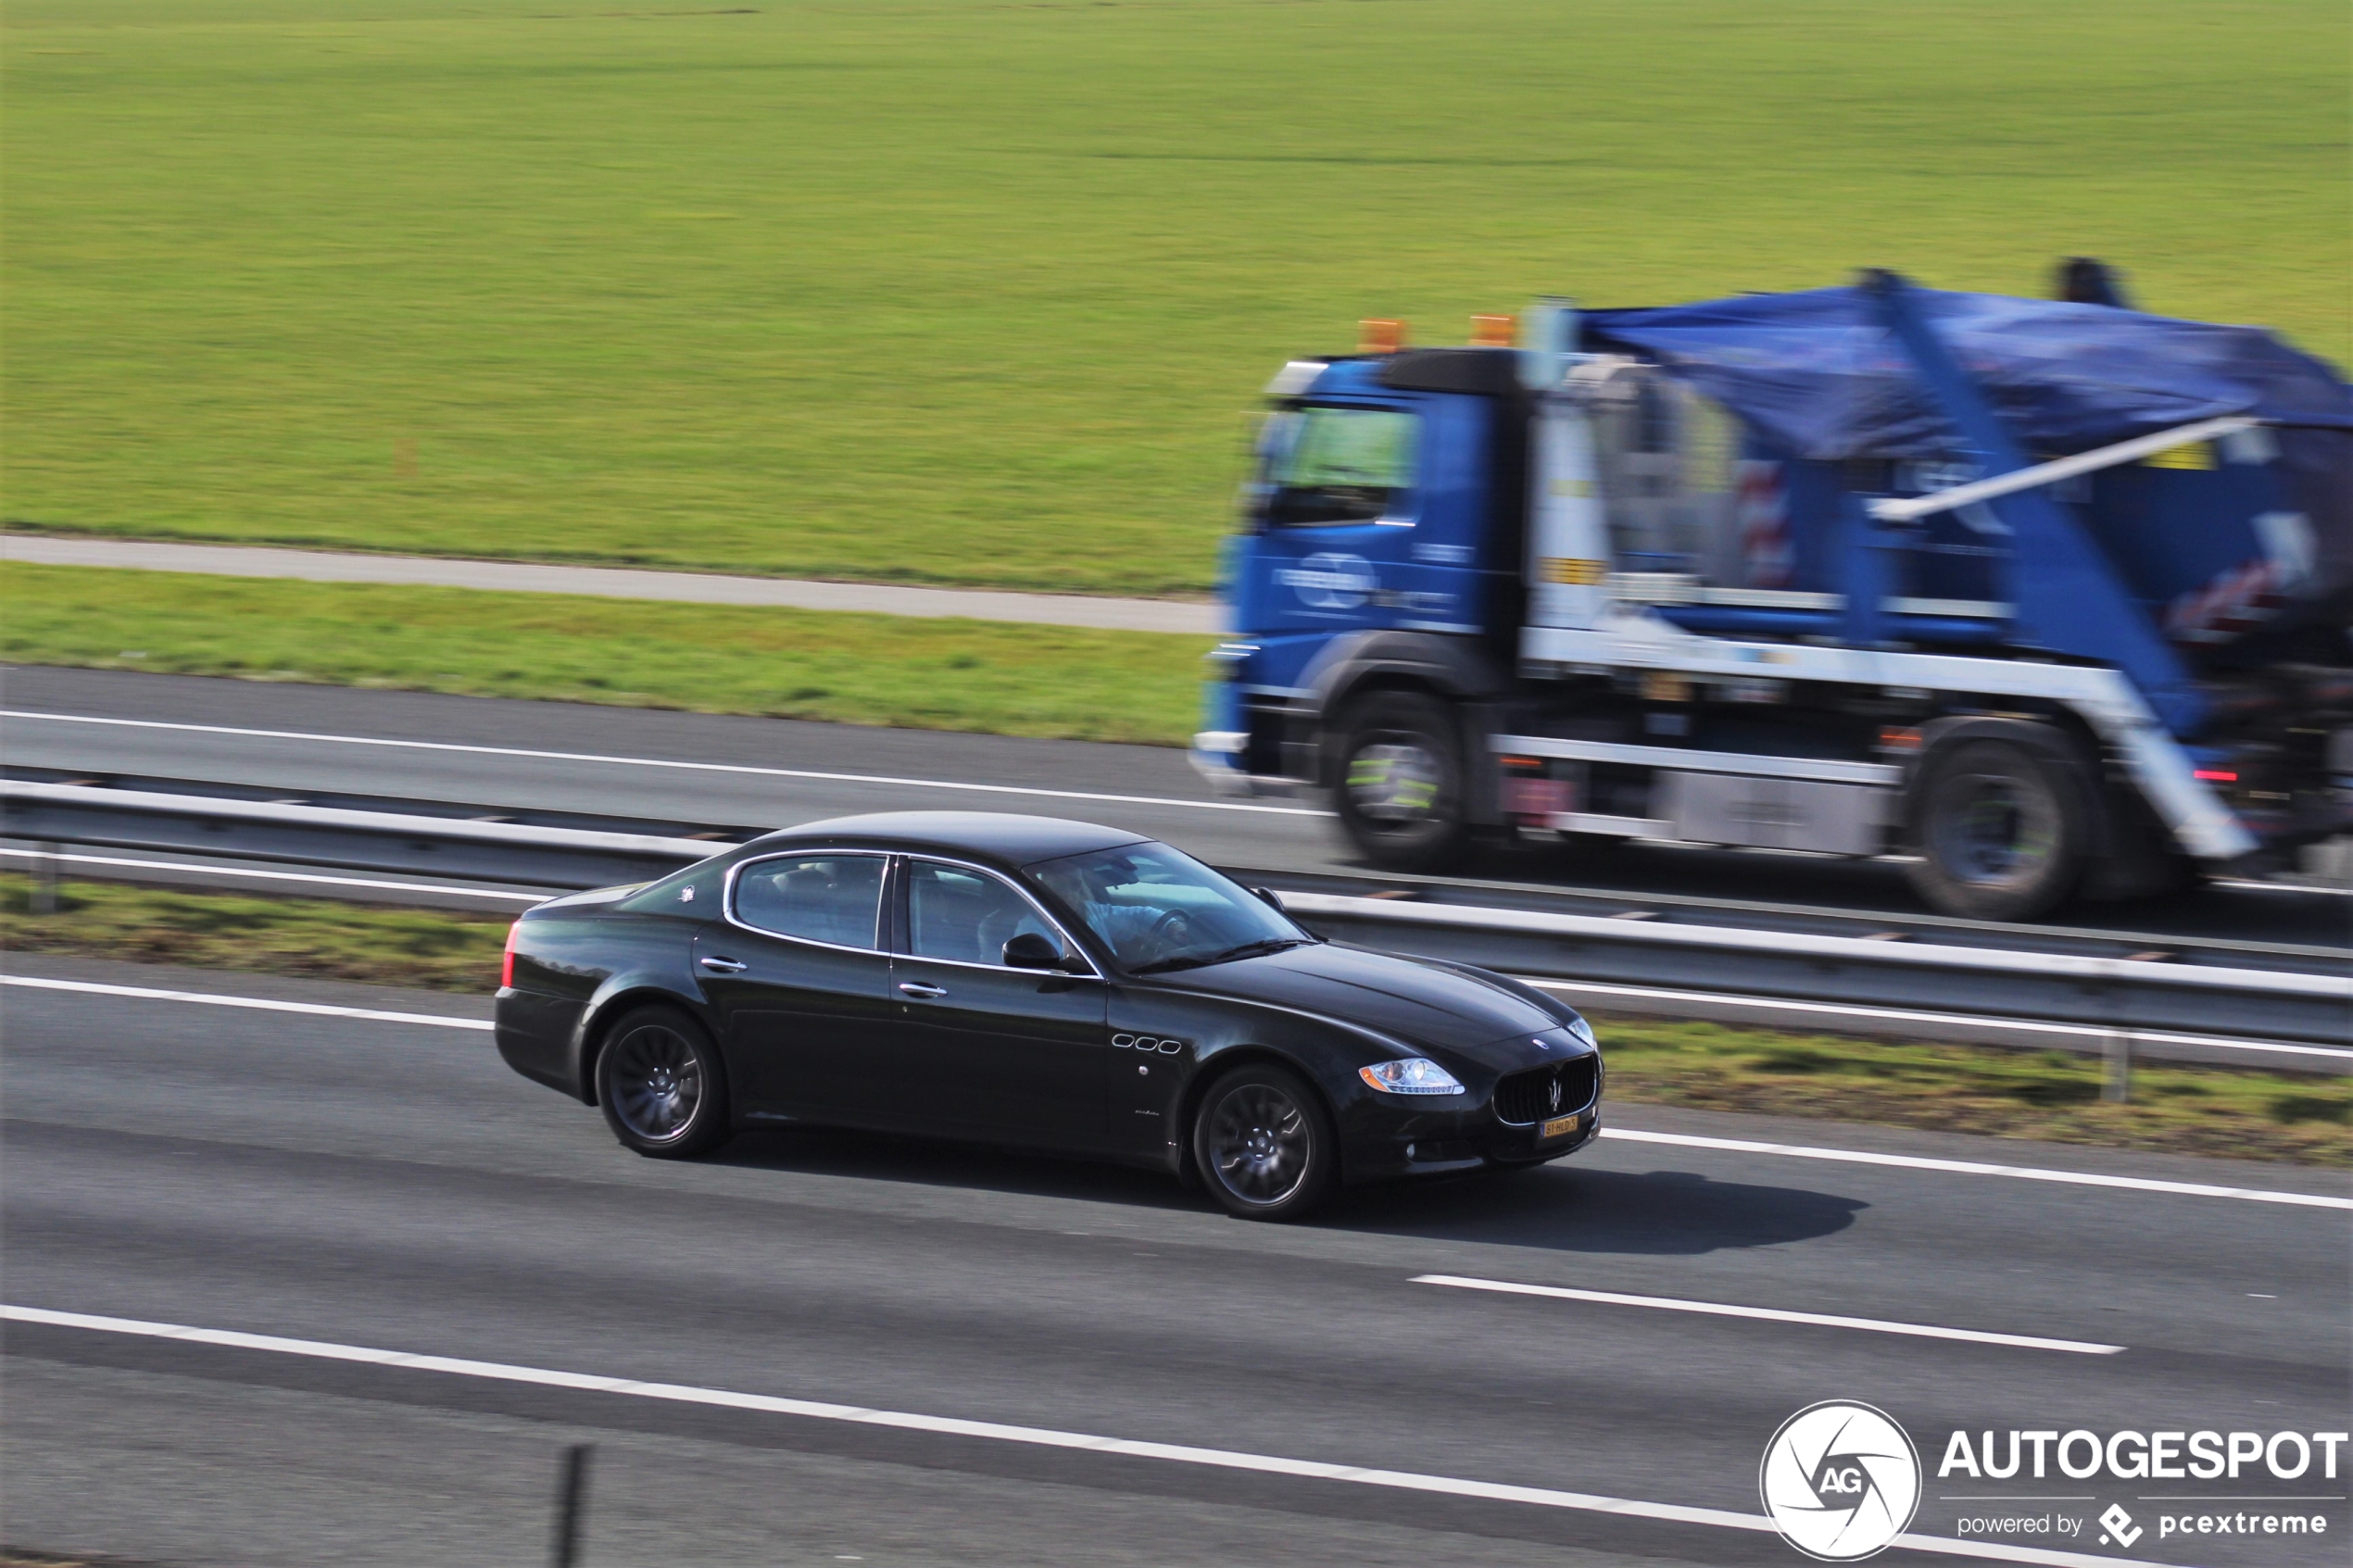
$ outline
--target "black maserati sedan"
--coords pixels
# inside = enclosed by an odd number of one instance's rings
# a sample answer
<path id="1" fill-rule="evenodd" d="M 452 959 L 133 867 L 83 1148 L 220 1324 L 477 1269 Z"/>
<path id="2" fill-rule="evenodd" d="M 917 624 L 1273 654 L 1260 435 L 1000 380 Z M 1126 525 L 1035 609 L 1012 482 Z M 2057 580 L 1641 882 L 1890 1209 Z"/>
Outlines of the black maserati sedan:
<path id="1" fill-rule="evenodd" d="M 496 1010 L 497 1048 L 520 1073 L 598 1107 L 623 1144 L 650 1157 L 700 1155 L 748 1125 L 813 1123 L 1041 1148 L 1162 1169 L 1202 1185 L 1234 1214 L 1276 1220 L 1306 1213 L 1339 1185 L 1536 1164 L 1573 1151 L 1595 1135 L 1604 1069 L 1592 1032 L 1579 1013 L 1526 985 L 1470 967 L 1322 941 L 1285 914 L 1277 896 L 1239 884 L 1165 844 L 1090 823 L 1020 815 L 921 811 L 837 818 L 766 835 L 648 884 L 564 897 L 534 908 L 512 926 Z"/>

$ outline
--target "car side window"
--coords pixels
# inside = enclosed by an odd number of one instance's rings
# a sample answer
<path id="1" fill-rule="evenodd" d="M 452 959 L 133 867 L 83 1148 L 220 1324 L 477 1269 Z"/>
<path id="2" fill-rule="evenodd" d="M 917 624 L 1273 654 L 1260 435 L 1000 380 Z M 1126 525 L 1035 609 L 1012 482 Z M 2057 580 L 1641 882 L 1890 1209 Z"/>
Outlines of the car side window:
<path id="1" fill-rule="evenodd" d="M 883 857 L 833 855 L 757 860 L 742 868 L 736 879 L 733 913 L 743 923 L 775 935 L 862 948 L 879 948 L 878 922 L 886 860 Z"/>
<path id="2" fill-rule="evenodd" d="M 1063 939 L 1028 899 L 1000 879 L 988 873 L 935 861 L 912 860 L 908 867 L 909 950 L 913 956 L 976 964 L 1001 965 L 1003 945 L 1015 935 L 1033 932 L 1062 947 Z"/>

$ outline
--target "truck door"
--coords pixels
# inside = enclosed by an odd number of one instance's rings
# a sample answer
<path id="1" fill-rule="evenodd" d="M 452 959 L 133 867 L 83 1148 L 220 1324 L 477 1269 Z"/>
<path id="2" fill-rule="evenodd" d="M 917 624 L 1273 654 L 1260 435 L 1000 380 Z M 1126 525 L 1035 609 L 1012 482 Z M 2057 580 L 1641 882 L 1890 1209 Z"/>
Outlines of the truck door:
<path id="1" fill-rule="evenodd" d="M 1238 564 L 1239 630 L 1275 635 L 1386 628 L 1457 632 L 1476 631 L 1478 526 L 1484 498 L 1485 408 L 1479 398 L 1445 395 L 1303 403 L 1271 414 L 1262 438 L 1252 546 Z"/>

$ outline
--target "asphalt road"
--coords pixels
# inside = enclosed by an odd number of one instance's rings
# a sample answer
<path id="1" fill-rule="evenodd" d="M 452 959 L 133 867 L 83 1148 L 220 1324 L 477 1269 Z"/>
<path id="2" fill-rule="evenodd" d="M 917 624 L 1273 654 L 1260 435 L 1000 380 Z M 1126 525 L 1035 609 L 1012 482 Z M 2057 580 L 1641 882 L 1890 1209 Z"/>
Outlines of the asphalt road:
<path id="1" fill-rule="evenodd" d="M 2152 1492 L 2342 1498 L 2346 1481 L 1940 1483 L 1932 1470 L 1953 1428 L 2343 1430 L 2348 1392 L 2346 1210 L 1609 1139 L 1567 1163 L 1512 1178 L 1353 1197 L 1322 1223 L 1276 1228 L 1227 1220 L 1153 1175 L 982 1150 L 805 1129 L 749 1135 L 710 1162 L 671 1165 L 625 1155 L 591 1111 L 509 1074 L 477 1029 L 6 986 L 5 1298 L 23 1306 L 1500 1483 L 1754 1515 L 1759 1452 L 1784 1417 L 1824 1398 L 1867 1399 L 1904 1422 L 1931 1466 L 1917 1531 L 1947 1536 L 1963 1510 L 2093 1516 L 2113 1500 L 2149 1522 Z M 6 1331 L 6 1541 L 20 1547 L 185 1564 L 542 1563 L 558 1451 L 597 1443 L 585 1563 L 1783 1563 L 1802 1561 L 1772 1537 L 1737 1528 L 1185 1462 L 19 1322 Z M 1612 1125 L 2343 1196 L 2337 1174 L 1619 1107 Z M 11 973 L 481 1020 L 475 999 L 18 956 Z M 2104 1356 L 1417 1285 L 1428 1273 L 2127 1347 Z M 2341 1563 L 2347 1505 L 2325 1500 L 2330 1534 L 2315 1541 L 2138 1538 L 2136 1560 L 2228 1564 Z M 1947 1501 L 1993 1491 L 2037 1502 Z"/>
<path id="2" fill-rule="evenodd" d="M 916 809 L 1024 810 L 1084 818 L 1164 838 L 1215 864 L 1295 873 L 1361 871 L 1333 820 L 1312 801 L 1218 801 L 1176 749 L 122 672 L 19 667 L 0 671 L 0 726 L 8 765 L 532 809 L 776 827 L 860 811 Z M 1921 909 L 1891 862 L 1633 845 L 1613 851 L 1543 848 L 1497 855 L 1478 869 L 1485 875 L 1588 887 L 1917 915 Z M 2080 908 L 2066 917 L 2084 927 L 2285 943 L 2343 945 L 2347 897 L 2290 888 L 2223 887 L 2191 899 Z"/>

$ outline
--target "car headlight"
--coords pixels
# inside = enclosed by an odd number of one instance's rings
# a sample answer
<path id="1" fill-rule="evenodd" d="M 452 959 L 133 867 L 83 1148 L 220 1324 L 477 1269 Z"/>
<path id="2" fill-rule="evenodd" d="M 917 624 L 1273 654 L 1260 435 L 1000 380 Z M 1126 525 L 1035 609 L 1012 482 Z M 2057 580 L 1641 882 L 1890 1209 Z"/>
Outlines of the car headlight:
<path id="1" fill-rule="evenodd" d="M 1597 1042 L 1590 1022 L 1580 1013 L 1565 1025 L 1572 1036 L 1588 1046 L 1597 1047 Z"/>
<path id="2" fill-rule="evenodd" d="M 1403 1095 L 1441 1095 L 1464 1093 L 1463 1085 L 1451 1074 L 1437 1064 L 1425 1059 L 1405 1059 L 1359 1068 L 1359 1076 L 1371 1087 L 1382 1093 Z"/>

